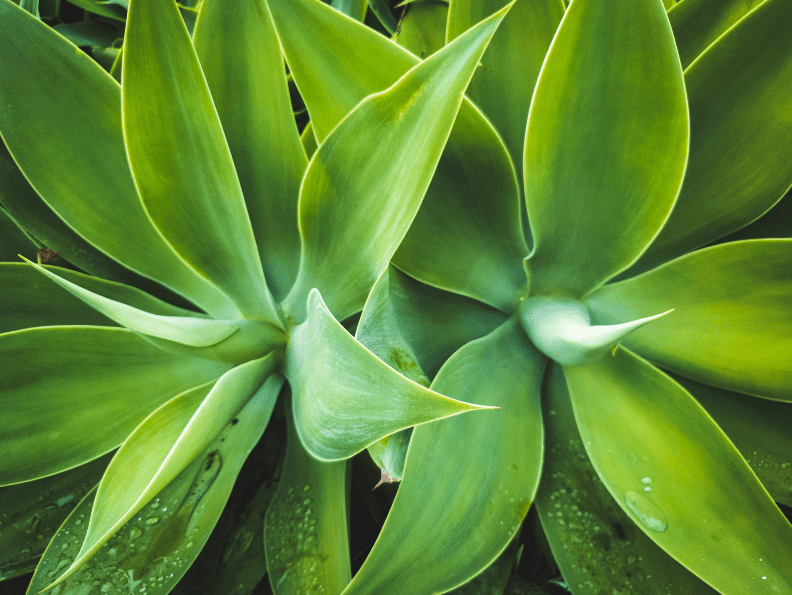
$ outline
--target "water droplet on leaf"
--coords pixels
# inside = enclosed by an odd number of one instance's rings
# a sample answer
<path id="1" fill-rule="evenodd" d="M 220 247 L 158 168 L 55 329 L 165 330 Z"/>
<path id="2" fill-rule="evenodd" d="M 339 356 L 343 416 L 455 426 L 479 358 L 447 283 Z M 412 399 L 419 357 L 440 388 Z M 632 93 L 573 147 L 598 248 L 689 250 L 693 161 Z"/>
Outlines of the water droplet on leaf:
<path id="1" fill-rule="evenodd" d="M 651 501 L 641 494 L 628 490 L 625 494 L 625 502 L 627 506 L 638 518 L 642 525 L 651 530 L 657 532 L 662 532 L 666 530 L 667 526 L 667 519 L 660 509 Z"/>

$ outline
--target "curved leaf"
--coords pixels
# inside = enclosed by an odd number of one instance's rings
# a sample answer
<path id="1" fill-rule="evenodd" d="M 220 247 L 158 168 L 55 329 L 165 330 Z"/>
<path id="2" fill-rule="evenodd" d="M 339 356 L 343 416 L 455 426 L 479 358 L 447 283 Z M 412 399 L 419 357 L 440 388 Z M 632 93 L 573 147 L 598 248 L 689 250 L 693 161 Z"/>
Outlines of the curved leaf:
<path id="1" fill-rule="evenodd" d="M 279 322 L 271 295 L 267 287 L 241 189 L 217 113 L 188 33 L 173 0 L 133 0 L 129 12 L 124 47 L 122 101 L 123 125 L 129 161 L 142 201 L 151 220 L 177 253 L 204 277 L 226 293 L 243 314 L 253 318 L 262 317 L 271 322 Z"/>
<path id="2" fill-rule="evenodd" d="M 318 148 L 310 163 L 301 189 L 299 210 L 301 239 L 303 248 L 298 278 L 283 307 L 301 320 L 308 291 L 318 288 L 336 318 L 342 320 L 362 309 L 366 296 L 395 251 L 410 226 L 433 176 L 474 68 L 506 12 L 507 8 L 472 29 L 456 41 L 412 69 L 390 89 L 365 100 L 339 124 Z"/>
<path id="3" fill-rule="evenodd" d="M 536 507 L 555 559 L 567 584 L 575 595 L 600 595 L 604 593 L 654 595 L 715 595 L 716 592 L 673 559 L 639 529 L 613 499 L 598 477 L 590 462 L 577 428 L 561 366 L 553 365 L 547 376 L 543 398 L 547 443 L 543 473 L 536 499 Z"/>
<path id="4" fill-rule="evenodd" d="M 764 215 L 749 225 L 719 240 L 715 243 L 725 243 L 750 239 L 785 238 L 792 238 L 792 191 L 788 193 Z"/>
<path id="5" fill-rule="evenodd" d="M 95 293 L 65 279 L 43 267 L 24 259 L 32 266 L 70 293 L 120 325 L 141 333 L 191 346 L 203 347 L 213 345 L 226 339 L 238 330 L 239 326 L 232 321 L 201 318 L 193 316 L 165 316 L 154 314 Z"/>
<path id="6" fill-rule="evenodd" d="M 299 267 L 300 241 L 297 223 L 297 208 L 300 184 L 308 162 L 300 141 L 290 102 L 283 59 L 270 15 L 263 0 L 250 0 L 230 4 L 216 0 L 203 1 L 194 36 L 195 49 L 205 76 L 225 134 L 244 196 L 267 281 L 276 299 L 283 299 L 295 278 Z"/>
<path id="7" fill-rule="evenodd" d="M 30 183 L 57 215 L 87 241 L 134 271 L 159 281 L 217 316 L 234 311 L 233 305 L 215 288 L 200 277 L 182 261 L 152 225 L 138 196 L 126 156 L 119 108 L 120 90 L 118 84 L 91 59 L 51 29 L 8 1 L 0 1 L 0 43 L 3 47 L 3 66 L 0 71 L 0 130 L 9 150 Z M 68 243 L 75 242 L 66 234 Z M 47 211 L 41 214 L 49 220 Z"/>
<path id="8" fill-rule="evenodd" d="M 394 39 L 396 43 L 421 59 L 426 59 L 442 48 L 445 44 L 445 36 L 448 12 L 448 4 L 442 1 L 428 0 L 427 1 L 414 3 L 408 8 L 405 16 L 401 19 L 400 32 Z M 476 23 L 490 16 L 495 10 L 483 15 Z M 474 73 L 473 81 L 476 78 Z"/>
<path id="9" fill-rule="evenodd" d="M 152 410 L 175 395 L 219 376 L 229 367 L 225 365 L 164 352 L 126 330 L 100 327 L 44 327 L 0 335 L 0 359 L 4 365 L 0 394 L 0 443 L 3 447 L 4 463 L 0 473 L 0 485 L 28 481 L 66 470 L 91 460 L 117 447 Z"/>
<path id="10" fill-rule="evenodd" d="M 0 261 L 10 261 L 14 262 L 18 259 L 17 255 L 24 252 L 32 257 L 39 246 L 29 234 L 12 219 L 4 209 L 0 208 Z"/>
<path id="11" fill-rule="evenodd" d="M 528 214 L 535 245 L 526 262 L 531 294 L 563 294 L 576 299 L 632 264 L 654 239 L 671 211 L 682 181 L 688 152 L 689 124 L 683 76 L 666 13 L 659 1 L 606 2 L 579 0 L 570 5 L 548 53 L 532 101 L 525 144 L 524 176 Z"/>
<path id="12" fill-rule="evenodd" d="M 702 408 L 684 389 L 651 365 L 622 348 L 589 365 L 564 368 L 578 428 L 591 461 L 608 490 L 627 515 L 654 541 L 681 563 L 719 591 L 727 593 L 782 593 L 792 588 L 792 528 L 734 446 Z"/>
<path id="13" fill-rule="evenodd" d="M 67 572 L 59 577 L 58 582 L 73 574 L 89 559 L 126 523 L 193 461 L 229 425 L 229 432 L 238 422 L 237 414 L 249 403 L 255 402 L 259 392 L 266 398 L 268 411 L 264 419 L 256 420 L 263 432 L 282 384 L 282 377 L 274 377 L 265 383 L 274 368 L 274 355 L 236 367 L 225 374 L 217 382 L 199 387 L 181 394 L 159 408 L 144 420 L 122 445 L 104 475 L 97 491 L 96 503 L 82 547 Z"/>
<path id="14" fill-rule="evenodd" d="M 520 204 L 516 176 L 505 147 L 492 126 L 469 101 L 463 100 L 445 150 L 418 214 L 393 258 L 395 265 L 423 282 L 472 297 L 508 312 L 513 311 L 518 290 L 526 283 L 521 261 L 527 253 L 520 220 Z M 269 6 L 289 65 L 308 108 L 317 138 L 321 141 L 364 97 L 390 87 L 419 60 L 372 30 L 341 15 L 318 0 L 268 0 Z"/>
<path id="15" fill-rule="evenodd" d="M 673 211 L 661 233 L 630 274 L 645 271 L 747 225 L 767 212 L 792 187 L 792 169 L 788 157 L 792 149 L 792 101 L 787 90 L 792 86 L 792 49 L 789 45 L 789 30 L 792 25 L 792 4 L 783 0 L 773 0 L 765 2 L 720 39 L 686 71 L 685 78 L 691 115 L 691 148 L 686 178 Z"/>
<path id="16" fill-rule="evenodd" d="M 789 363 L 792 352 L 792 337 L 788 331 L 792 322 L 792 280 L 788 274 L 792 265 L 792 240 L 773 240 L 754 240 L 718 245 L 689 254 L 640 276 L 600 288 L 584 299 L 598 323 L 614 323 L 673 308 L 674 312 L 635 332 L 624 340 L 625 345 L 663 367 L 699 381 L 749 394 L 792 402 L 792 372 Z"/>
<path id="17" fill-rule="evenodd" d="M 85 535 L 86 520 L 100 511 L 98 506 L 91 511 L 92 498 L 85 500 L 62 527 L 45 554 L 28 591 L 28 595 L 33 595 L 57 579 L 60 587 L 45 591 L 65 595 L 82 592 L 86 585 L 97 586 L 102 593 L 126 594 L 141 588 L 150 595 L 165 595 L 170 592 L 201 551 L 225 506 L 241 467 L 250 451 L 262 435 L 279 387 L 267 383 L 236 416 L 238 423 L 227 425 L 191 463 L 169 483 L 141 510 L 136 518 L 131 519 L 79 570 L 65 578 L 63 572 L 77 555 Z"/>
<path id="18" fill-rule="evenodd" d="M 468 88 L 467 94 L 491 121 L 502 137 L 514 164 L 521 164 L 523 160 L 527 119 L 534 90 L 543 62 L 566 9 L 562 0 L 522 0 L 516 3 L 494 37 L 483 57 L 481 63 Z M 449 4 L 447 39 L 452 40 L 478 22 L 506 4 L 505 0 L 454 0 Z M 522 184 L 522 168 L 518 172 Z"/>
<path id="19" fill-rule="evenodd" d="M 302 595 L 321 591 L 333 595 L 341 593 L 350 580 L 350 564 L 348 538 L 346 479 L 346 462 L 325 463 L 316 460 L 303 448 L 290 417 L 287 414 L 288 434 L 286 457 L 277 491 L 266 513 L 264 540 L 269 581 L 274 595 Z"/>
<path id="20" fill-rule="evenodd" d="M 318 291 L 312 290 L 308 302 L 308 320 L 293 329 L 286 353 L 286 375 L 293 390 L 293 410 L 296 428 L 304 447 L 318 460 L 333 461 L 350 457 L 377 440 L 403 428 L 482 408 L 476 405 L 449 399 L 407 379 L 377 358 L 350 335 L 332 316 L 324 304 Z"/>
<path id="21" fill-rule="evenodd" d="M 331 0 L 330 5 L 337 10 L 358 21 L 363 21 L 368 7 L 368 0 Z"/>
<path id="22" fill-rule="evenodd" d="M 465 416 L 416 428 L 410 443 L 402 482 L 387 519 L 374 548 L 343 594 L 348 595 L 379 594 L 421 595 L 444 592 L 467 581 L 488 566 L 508 545 L 528 510 L 537 488 L 542 465 L 543 435 L 539 394 L 546 359 L 532 347 L 516 320 L 512 319 L 485 337 L 465 346 L 452 356 L 439 372 L 432 386 L 436 390 L 461 398 L 480 401 L 503 409 L 484 416 Z"/>
<path id="23" fill-rule="evenodd" d="M 390 9 L 391 0 L 369 0 L 369 6 L 380 22 L 389 33 L 396 34 L 398 30 L 398 23 Z"/>

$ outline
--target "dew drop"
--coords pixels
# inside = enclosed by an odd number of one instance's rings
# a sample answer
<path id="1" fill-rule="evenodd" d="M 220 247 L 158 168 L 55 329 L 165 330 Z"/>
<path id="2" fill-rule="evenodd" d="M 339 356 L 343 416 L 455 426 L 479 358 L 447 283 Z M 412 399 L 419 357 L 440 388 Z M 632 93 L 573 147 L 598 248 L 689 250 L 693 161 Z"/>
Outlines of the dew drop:
<path id="1" fill-rule="evenodd" d="M 649 485 L 652 483 L 652 479 L 649 477 L 645 477 L 641 479 L 641 483 L 645 485 Z"/>
<path id="2" fill-rule="evenodd" d="M 159 523 L 159 518 L 155 517 L 153 517 L 148 519 L 144 522 L 148 525 L 152 525 L 157 523 L 158 521 Z"/>
<path id="3" fill-rule="evenodd" d="M 665 531 L 667 527 L 667 519 L 660 509 L 646 497 L 638 493 L 628 490 L 625 494 L 625 502 L 627 506 L 638 518 L 643 525 L 652 531 L 661 532 Z"/>
<path id="4" fill-rule="evenodd" d="M 763 575 L 761 578 L 764 580 L 768 579 L 767 578 L 767 576 Z"/>
<path id="5" fill-rule="evenodd" d="M 132 527 L 130 531 L 130 539 L 135 539 L 141 536 L 142 535 L 142 531 L 138 528 L 136 527 Z"/>

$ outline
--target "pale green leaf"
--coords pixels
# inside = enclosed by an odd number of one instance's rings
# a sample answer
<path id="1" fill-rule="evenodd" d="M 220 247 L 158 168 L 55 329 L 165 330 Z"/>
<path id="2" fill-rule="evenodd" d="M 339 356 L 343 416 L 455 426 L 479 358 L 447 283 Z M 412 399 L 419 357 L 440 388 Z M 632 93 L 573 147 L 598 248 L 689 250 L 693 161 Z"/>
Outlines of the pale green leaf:
<path id="1" fill-rule="evenodd" d="M 0 385 L 0 440 L 4 455 L 4 464 L 0 473 L 0 485 L 32 480 L 66 470 L 91 460 L 117 447 L 152 410 L 183 391 L 218 377 L 227 369 L 226 365 L 164 352 L 124 329 L 96 327 L 44 327 L 0 335 L 0 359 L 4 364 L 3 381 Z"/>
<path id="2" fill-rule="evenodd" d="M 442 48 L 445 44 L 445 36 L 448 12 L 448 2 L 428 0 L 412 4 L 401 21 L 400 32 L 394 39 L 397 44 L 423 60 Z M 482 16 L 477 22 L 491 15 L 495 9 Z M 493 39 L 498 39 L 498 35 Z"/>
<path id="3" fill-rule="evenodd" d="M 336 321 L 325 306 L 318 291 L 312 290 L 308 302 L 308 319 L 292 331 L 286 354 L 286 375 L 293 390 L 293 407 L 296 429 L 305 448 L 318 460 L 332 461 L 349 458 L 370 444 L 400 429 L 481 408 L 475 405 L 450 399 L 413 382 L 392 369 L 367 350 Z"/>
<path id="4" fill-rule="evenodd" d="M 226 293 L 246 316 L 275 322 L 279 320 L 265 280 L 240 185 L 215 107 L 190 38 L 173 0 L 132 0 L 124 45 L 122 101 L 123 125 L 128 155 L 135 181 L 148 214 L 160 232 L 179 255 L 202 275 Z"/>
<path id="5" fill-rule="evenodd" d="M 546 359 L 532 347 L 516 320 L 512 319 L 487 336 L 468 344 L 452 356 L 439 372 L 431 387 L 456 398 L 478 401 L 503 409 L 476 416 L 463 416 L 416 428 L 411 439 L 401 485 L 377 542 L 361 568 L 345 591 L 344 595 L 421 595 L 444 592 L 467 581 L 488 566 L 506 547 L 519 527 L 536 493 L 542 466 L 543 434 L 539 395 Z"/>
<path id="6" fill-rule="evenodd" d="M 792 25 L 792 4 L 787 0 L 768 0 L 725 34 L 685 71 L 685 77 L 691 120 L 691 148 L 686 176 L 675 207 L 662 231 L 630 274 L 642 272 L 710 242 L 749 224 L 770 209 L 792 187 L 792 166 L 789 159 L 792 148 L 792 49 L 789 42 L 789 32 Z"/>
<path id="7" fill-rule="evenodd" d="M 283 381 L 279 374 L 267 381 L 274 368 L 275 358 L 271 355 L 236 367 L 225 374 L 215 383 L 196 388 L 181 394 L 159 408 L 140 424 L 119 449 L 101 481 L 96 496 L 97 506 L 92 514 L 87 534 L 79 553 L 67 572 L 60 577 L 59 582 L 73 574 L 90 558 L 126 523 L 193 461 L 230 423 L 230 429 L 238 423 L 236 416 L 247 404 L 255 402 L 259 392 L 266 395 L 269 412 L 265 418 L 257 420 L 263 432 Z"/>
<path id="8" fill-rule="evenodd" d="M 0 1 L 0 44 L 4 48 L 0 71 L 0 132 L 12 155 L 31 184 L 53 211 L 87 241 L 134 271 L 160 282 L 216 315 L 233 314 L 236 310 L 227 298 L 180 259 L 153 226 L 140 201 L 127 161 L 121 123 L 119 85 L 90 58 L 47 26 L 6 0 Z M 54 251 L 63 246 L 56 245 L 50 246 Z"/>
<path id="9" fill-rule="evenodd" d="M 290 102 L 283 59 L 278 41 L 264 0 L 248 0 L 231 4 L 217 0 L 203 0 L 194 38 L 194 44 L 227 140 L 244 196 L 267 281 L 276 299 L 283 299 L 295 278 L 299 263 L 300 241 L 297 223 L 297 208 L 300 184 L 307 165 L 306 155 L 301 145 Z"/>
<path id="10" fill-rule="evenodd" d="M 689 254 L 637 277 L 602 287 L 584 300 L 598 323 L 616 323 L 674 308 L 674 312 L 636 331 L 623 341 L 626 346 L 663 367 L 699 381 L 737 391 L 778 400 L 792 401 L 792 369 L 789 364 L 792 353 L 792 335 L 788 332 L 792 321 L 792 281 L 789 272 L 792 267 L 792 240 L 773 239 L 744 241 L 718 245 Z"/>
<path id="11" fill-rule="evenodd" d="M 49 541 L 69 514 L 89 491 L 96 487 L 112 455 L 106 455 L 91 462 L 67 471 L 31 482 L 0 488 L 0 500 L 3 512 L 0 536 L 0 581 L 29 573 L 34 570 Z"/>
<path id="12" fill-rule="evenodd" d="M 580 434 L 594 468 L 617 503 L 646 535 L 681 563 L 721 593 L 760 594 L 789 592 L 792 586 L 792 526 L 776 506 L 738 451 L 692 396 L 662 372 L 621 347 L 612 356 L 607 355 L 593 364 L 563 368 Z"/>
<path id="13" fill-rule="evenodd" d="M 274 595 L 301 595 L 320 592 L 339 595 L 350 580 L 350 562 L 348 538 L 346 479 L 346 462 L 325 463 L 316 460 L 303 448 L 289 415 L 288 433 L 286 456 L 277 491 L 266 513 L 264 540 L 269 581 Z"/>
<path id="14" fill-rule="evenodd" d="M 210 346 L 225 340 L 240 328 L 234 321 L 209 319 L 193 316 L 166 316 L 150 313 L 140 309 L 95 293 L 63 278 L 54 272 L 40 265 L 36 265 L 25 259 L 30 265 L 70 293 L 120 325 L 134 331 L 191 346 L 202 347 Z"/>
<path id="15" fill-rule="evenodd" d="M 640 530 L 613 499 L 598 477 L 590 462 L 577 428 L 561 366 L 552 365 L 543 393 L 544 421 L 547 440 L 544 469 L 536 499 L 536 505 L 541 523 L 565 581 L 575 595 L 601 595 L 605 593 L 619 595 L 714 595 L 715 591 L 674 560 Z"/>
<path id="16" fill-rule="evenodd" d="M 470 102 L 464 99 L 445 150 L 421 208 L 393 259 L 396 265 L 423 282 L 476 298 L 507 312 L 512 312 L 517 301 L 516 293 L 526 282 L 521 262 L 527 252 L 520 222 L 520 204 L 516 176 L 505 147 L 492 126 Z M 420 60 L 372 30 L 341 15 L 318 0 L 269 0 L 269 5 L 290 68 L 308 108 L 317 138 L 322 141 L 333 127 L 362 100 L 391 86 Z"/>
<path id="17" fill-rule="evenodd" d="M 567 10 L 543 66 L 529 114 L 524 165 L 526 201 L 535 244 L 526 264 L 532 294 L 561 294 L 577 298 L 631 265 L 651 243 L 670 213 L 681 184 L 688 152 L 689 124 L 683 76 L 666 13 L 659 0 L 620 2 L 577 0 Z"/>
<path id="18" fill-rule="evenodd" d="M 514 164 L 522 164 L 528 113 L 536 82 L 546 55 L 565 10 L 562 0 L 522 0 L 517 2 L 503 22 L 484 55 L 480 65 L 468 88 L 467 94 L 490 120 L 503 139 Z M 449 4 L 448 21 L 448 41 L 452 40 L 478 22 L 506 4 L 506 0 L 454 0 Z M 518 172 L 522 184 L 522 167 Z"/>
<path id="19" fill-rule="evenodd" d="M 480 24 L 410 71 L 392 87 L 363 101 L 334 130 L 321 144 L 312 158 L 301 189 L 299 210 L 300 232 L 303 248 L 298 278 L 283 306 L 301 321 L 306 298 L 311 288 L 318 288 L 332 313 L 341 321 L 362 309 L 366 296 L 407 232 L 433 176 L 474 68 L 506 12 L 506 8 Z"/>
<path id="20" fill-rule="evenodd" d="M 112 595 L 127 595 L 145 586 L 147 595 L 165 595 L 170 592 L 193 562 L 208 539 L 227 501 L 243 463 L 261 436 L 272 409 L 280 384 L 268 385 L 257 392 L 236 418 L 239 422 L 226 425 L 198 456 L 117 532 L 114 537 L 77 571 L 48 593 L 67 595 L 83 594 L 86 583 L 98 583 L 100 592 Z M 32 595 L 43 589 L 66 570 L 70 561 L 77 556 L 86 533 L 87 518 L 101 512 L 98 506 L 91 511 L 92 498 L 88 498 L 70 517 L 56 536 L 45 554 L 28 591 Z"/>

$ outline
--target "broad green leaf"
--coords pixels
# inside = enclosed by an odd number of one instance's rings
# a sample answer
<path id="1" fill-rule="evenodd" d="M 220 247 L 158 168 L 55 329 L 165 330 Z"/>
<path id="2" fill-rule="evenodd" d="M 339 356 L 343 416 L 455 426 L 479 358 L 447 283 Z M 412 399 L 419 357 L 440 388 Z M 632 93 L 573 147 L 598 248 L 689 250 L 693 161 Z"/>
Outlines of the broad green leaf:
<path id="1" fill-rule="evenodd" d="M 391 0 L 369 0 L 369 6 L 380 22 L 390 34 L 395 34 L 398 30 L 398 23 L 390 9 L 391 4 Z"/>
<path id="2" fill-rule="evenodd" d="M 458 398 L 478 401 L 503 409 L 478 416 L 463 416 L 416 428 L 411 439 L 401 485 L 377 542 L 361 568 L 345 591 L 345 595 L 378 594 L 420 595 L 444 592 L 467 581 L 488 566 L 506 547 L 519 527 L 536 493 L 542 464 L 543 435 L 539 394 L 546 359 L 532 347 L 516 320 L 512 319 L 482 339 L 469 343 L 452 356 L 440 371 L 432 385 L 433 389 Z"/>
<path id="3" fill-rule="evenodd" d="M 0 527 L 0 581 L 32 572 L 50 540 L 68 515 L 89 491 L 97 485 L 110 460 L 110 454 L 86 464 L 55 475 L 30 482 L 0 488 L 0 500 L 3 512 Z"/>
<path id="4" fill-rule="evenodd" d="M 577 428 L 561 366 L 554 364 L 548 374 L 543 395 L 544 420 L 547 443 L 543 473 L 536 499 L 536 505 L 540 520 L 564 579 L 575 595 L 600 595 L 604 593 L 619 595 L 714 595 L 715 591 L 678 563 L 643 533 L 612 498 L 592 467 Z"/>
<path id="5" fill-rule="evenodd" d="M 121 123 L 119 85 L 85 54 L 48 27 L 6 0 L 0 3 L 0 43 L 6 64 L 0 71 L 0 131 L 11 153 L 30 183 L 57 215 L 87 241 L 126 266 L 147 277 L 155 279 L 216 315 L 233 314 L 236 310 L 226 297 L 187 266 L 164 240 L 152 224 L 141 203 L 127 161 Z M 29 226 L 36 235 L 49 243 L 59 240 L 46 238 Z M 54 244 L 52 250 L 67 247 Z"/>
<path id="6" fill-rule="evenodd" d="M 67 291 L 43 278 L 41 274 L 27 263 L 0 263 L 0 285 L 4 289 L 0 293 L 0 311 L 4 312 L 0 320 L 0 334 L 32 327 L 66 325 L 115 326 L 116 323 Z M 196 314 L 163 302 L 136 288 L 90 276 L 63 268 L 46 265 L 43 268 L 65 280 L 105 297 L 158 315 L 184 317 Z"/>
<path id="7" fill-rule="evenodd" d="M 127 17 L 127 11 L 128 3 L 121 4 L 116 2 L 106 2 L 102 0 L 67 0 L 72 4 L 90 13 L 104 17 L 120 21 L 125 21 Z"/>
<path id="8" fill-rule="evenodd" d="M 293 392 L 293 410 L 296 428 L 304 447 L 318 460 L 333 461 L 350 457 L 377 440 L 407 427 L 482 408 L 476 405 L 450 399 L 411 381 L 388 366 L 360 344 L 330 314 L 318 291 L 312 290 L 308 302 L 308 319 L 292 331 L 286 354 L 286 374 Z"/>
<path id="9" fill-rule="evenodd" d="M 269 581 L 274 595 L 301 595 L 320 592 L 338 595 L 350 581 L 350 563 L 348 537 L 346 479 L 346 462 L 325 463 L 315 460 L 302 446 L 291 419 L 287 415 L 288 433 L 286 457 L 277 491 L 266 513 L 264 540 Z"/>
<path id="10" fill-rule="evenodd" d="M 79 47 L 102 48 L 107 48 L 112 46 L 115 40 L 123 38 L 123 32 L 115 28 L 102 23 L 87 21 L 82 21 L 73 23 L 60 23 L 52 28 L 75 45 Z"/>
<path id="11" fill-rule="evenodd" d="M 677 202 L 667 224 L 632 273 L 643 272 L 747 225 L 770 209 L 792 187 L 792 168 L 788 157 L 792 149 L 792 49 L 789 43 L 789 32 L 792 25 L 792 3 L 786 0 L 768 0 L 722 37 L 685 71 L 691 122 L 691 148 L 685 180 Z"/>
<path id="12" fill-rule="evenodd" d="M 0 207 L 0 261 L 8 261 L 17 262 L 19 253 L 26 253 L 30 256 L 33 257 L 39 247 L 33 238 L 22 228 L 17 223 L 5 210 Z"/>
<path id="13" fill-rule="evenodd" d="M 765 0 L 685 0 L 669 8 L 668 15 L 673 31 L 683 68 L 686 68 L 723 34 L 749 12 Z"/>
<path id="14" fill-rule="evenodd" d="M 330 5 L 337 10 L 358 21 L 362 22 L 365 16 L 368 5 L 368 0 L 331 0 Z"/>
<path id="15" fill-rule="evenodd" d="M 283 299 L 295 278 L 299 264 L 300 241 L 297 223 L 297 206 L 300 184 L 307 165 L 306 155 L 301 145 L 290 102 L 283 59 L 278 41 L 264 0 L 248 0 L 231 4 L 217 0 L 205 0 L 201 5 L 201 12 L 194 38 L 195 47 L 227 140 L 244 196 L 267 281 L 276 299 Z"/>
<path id="16" fill-rule="evenodd" d="M 448 12 L 448 2 L 428 0 L 412 4 L 401 21 L 400 32 L 394 39 L 397 44 L 423 60 L 442 48 L 445 44 L 445 36 Z M 496 10 L 492 10 L 483 16 L 478 22 L 491 15 Z"/>
<path id="17" fill-rule="evenodd" d="M 765 400 L 758 400 L 746 395 L 709 386 L 680 377 L 676 380 L 685 387 L 707 411 L 730 438 L 775 501 L 792 507 L 792 437 L 789 432 L 792 422 L 792 404 Z"/>
<path id="18" fill-rule="evenodd" d="M 127 22 L 123 66 L 122 106 L 124 134 L 131 167 L 143 203 L 152 221 L 178 254 L 204 277 L 225 292 L 245 316 L 277 322 L 279 318 L 265 280 L 240 185 L 215 107 L 191 41 L 173 0 L 133 0 Z"/>
<path id="19" fill-rule="evenodd" d="M 216 439 L 227 425 L 231 428 L 239 422 L 237 416 L 247 404 L 255 402 L 259 393 L 264 394 L 269 403 L 266 417 L 257 421 L 263 433 L 283 381 L 279 375 L 268 378 L 274 368 L 275 358 L 271 355 L 265 358 L 248 362 L 229 371 L 216 382 L 183 393 L 162 406 L 145 419 L 121 446 L 107 470 L 97 490 L 96 504 L 84 542 L 69 570 L 60 577 L 59 582 L 74 573 L 90 558 L 128 521 L 162 490 L 202 452 Z"/>
<path id="20" fill-rule="evenodd" d="M 638 330 L 623 341 L 626 346 L 663 367 L 698 381 L 749 394 L 779 400 L 792 401 L 792 370 L 788 364 L 792 355 L 792 337 L 788 331 L 792 322 L 792 280 L 789 273 L 792 262 L 792 240 L 777 239 L 773 240 L 754 240 L 718 245 L 689 254 L 642 275 L 600 288 L 585 299 L 597 323 L 614 323 L 674 308 L 674 312 Z"/>
<path id="21" fill-rule="evenodd" d="M 608 355 L 589 365 L 564 368 L 578 428 L 592 464 L 613 498 L 644 533 L 673 557 L 721 593 L 788 593 L 792 587 L 792 527 L 776 506 L 738 451 L 693 397 L 662 372 L 621 347 L 612 356 Z"/>
<path id="22" fill-rule="evenodd" d="M 239 330 L 239 325 L 233 321 L 202 318 L 194 316 L 166 316 L 150 313 L 140 309 L 95 293 L 65 279 L 40 265 L 36 265 L 25 259 L 32 266 L 58 285 L 118 324 L 134 331 L 191 346 L 202 347 L 210 346 L 220 342 Z"/>
<path id="23" fill-rule="evenodd" d="M 784 238 L 792 238 L 792 192 L 789 192 L 764 215 L 749 225 L 717 241 L 717 243 L 724 243 L 749 239 Z"/>
<path id="24" fill-rule="evenodd" d="M 283 307 L 301 321 L 306 298 L 311 288 L 318 288 L 331 311 L 340 321 L 361 310 L 368 293 L 404 237 L 422 201 L 436 168 L 474 68 L 506 12 L 508 7 L 480 24 L 410 71 L 391 88 L 365 100 L 339 124 L 318 148 L 309 165 L 300 193 L 299 216 L 303 251 L 297 280 Z"/>
<path id="25" fill-rule="evenodd" d="M 92 512 L 90 499 L 74 512 L 64 525 L 45 554 L 28 591 L 28 595 L 33 595 L 60 577 L 63 581 L 47 593 L 62 595 L 74 595 L 85 592 L 86 585 L 97 586 L 100 592 L 112 595 L 125 595 L 143 590 L 150 595 L 165 595 L 171 591 L 202 549 L 222 512 L 241 467 L 250 451 L 260 438 L 270 414 L 278 388 L 273 385 L 271 390 L 260 390 L 237 416 L 238 422 L 227 425 L 193 461 L 117 532 L 115 536 L 76 572 L 63 580 L 62 573 L 79 553 L 88 517 L 99 513 L 99 505 Z"/>
<path id="26" fill-rule="evenodd" d="M 521 207 L 515 173 L 504 145 L 491 125 L 469 101 L 464 99 L 445 150 L 421 208 L 393 259 L 394 264 L 425 283 L 473 297 L 507 312 L 513 311 L 517 291 L 526 282 L 521 262 L 527 252 L 520 222 Z M 314 129 L 320 142 L 362 100 L 391 86 L 420 60 L 372 30 L 341 15 L 318 0 L 268 0 L 269 6 L 290 68 L 308 108 Z"/>
<path id="27" fill-rule="evenodd" d="M 0 359 L 5 363 L 3 381 L 0 385 L 0 443 L 3 447 L 4 463 L 0 473 L 0 485 L 29 481 L 66 470 L 91 460 L 117 447 L 152 410 L 181 392 L 220 376 L 229 367 L 223 364 L 163 352 L 125 329 L 94 327 L 47 327 L 0 334 Z"/>
<path id="28" fill-rule="evenodd" d="M 511 10 L 482 58 L 481 63 L 468 88 L 467 94 L 481 109 L 501 135 L 514 163 L 521 164 L 523 160 L 527 119 L 535 85 L 548 50 L 565 11 L 562 0 L 520 0 Z M 506 0 L 454 0 L 450 3 L 448 15 L 448 40 L 451 41 L 475 24 L 506 4 Z M 522 171 L 520 167 L 519 174 L 522 184 Z"/>
<path id="29" fill-rule="evenodd" d="M 688 152 L 689 124 L 683 76 L 666 13 L 659 0 L 638 0 L 627 2 L 579 0 L 570 4 L 544 63 L 529 113 L 524 165 L 526 200 L 535 246 L 526 263 L 531 294 L 562 294 L 576 299 L 632 264 L 654 239 L 672 209 L 681 184 Z"/>

